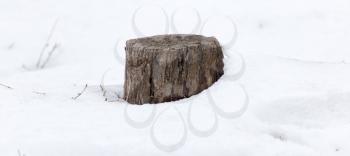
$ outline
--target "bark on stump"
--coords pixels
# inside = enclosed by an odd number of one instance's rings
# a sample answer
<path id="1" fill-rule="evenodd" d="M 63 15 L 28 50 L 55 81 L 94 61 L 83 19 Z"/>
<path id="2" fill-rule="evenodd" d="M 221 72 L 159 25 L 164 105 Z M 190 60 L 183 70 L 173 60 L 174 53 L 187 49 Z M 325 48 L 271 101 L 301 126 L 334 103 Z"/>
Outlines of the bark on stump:
<path id="1" fill-rule="evenodd" d="M 172 101 L 192 96 L 206 89 L 219 79 L 223 74 L 223 55 L 221 47 L 216 38 L 212 37 L 206 37 L 199 35 L 159 35 L 148 37 L 128 40 L 125 47 L 126 53 L 125 79 L 124 86 L 124 99 L 128 102 L 134 104 L 156 103 Z"/>

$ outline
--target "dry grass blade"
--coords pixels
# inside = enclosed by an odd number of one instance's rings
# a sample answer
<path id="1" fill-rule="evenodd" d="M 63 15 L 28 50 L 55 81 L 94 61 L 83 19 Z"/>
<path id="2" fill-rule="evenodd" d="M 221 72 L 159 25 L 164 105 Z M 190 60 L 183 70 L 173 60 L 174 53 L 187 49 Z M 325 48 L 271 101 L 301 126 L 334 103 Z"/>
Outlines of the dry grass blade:
<path id="1" fill-rule="evenodd" d="M 55 31 L 58 21 L 58 20 L 57 18 L 52 26 L 47 39 L 46 42 L 42 48 L 42 50 L 41 51 L 37 62 L 36 65 L 37 68 L 40 68 L 40 65 L 42 61 L 42 59 L 46 50 L 49 46 L 50 45 L 49 43 Z"/>
<path id="2" fill-rule="evenodd" d="M 7 85 L 0 83 L 0 86 L 2 86 L 8 89 L 13 89 L 13 88 Z"/>
<path id="3" fill-rule="evenodd" d="M 105 87 L 104 81 L 105 79 L 105 75 L 111 70 L 109 69 L 108 69 L 103 73 L 100 84 L 100 88 L 103 94 L 103 98 L 104 96 L 105 98 L 107 91 Z M 107 101 L 107 97 L 105 100 Z"/>
<path id="4" fill-rule="evenodd" d="M 54 52 L 58 47 L 58 44 L 54 44 L 54 45 L 50 51 L 49 52 L 47 57 L 43 63 L 40 67 L 41 69 L 44 68 L 49 61 L 51 57 Z"/>
<path id="5" fill-rule="evenodd" d="M 88 84 L 86 84 L 82 91 L 77 94 L 77 96 L 71 98 L 74 100 L 75 100 L 81 96 L 86 90 L 88 86 Z"/>

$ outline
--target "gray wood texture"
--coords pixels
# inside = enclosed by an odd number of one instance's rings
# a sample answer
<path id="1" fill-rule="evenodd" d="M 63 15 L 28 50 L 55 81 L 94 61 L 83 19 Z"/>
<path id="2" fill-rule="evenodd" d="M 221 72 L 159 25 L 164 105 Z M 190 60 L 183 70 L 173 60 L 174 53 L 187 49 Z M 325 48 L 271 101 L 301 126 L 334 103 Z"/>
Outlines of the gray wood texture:
<path id="1" fill-rule="evenodd" d="M 224 66 L 222 49 L 217 39 L 213 37 L 206 37 L 199 35 L 187 35 L 178 34 L 174 35 L 161 35 L 141 38 L 128 40 L 125 47 L 126 57 L 125 73 L 124 92 L 124 99 L 129 103 L 134 104 L 157 103 L 172 101 L 188 97 L 197 94 L 206 89 L 219 79 L 224 73 L 223 68 Z"/>

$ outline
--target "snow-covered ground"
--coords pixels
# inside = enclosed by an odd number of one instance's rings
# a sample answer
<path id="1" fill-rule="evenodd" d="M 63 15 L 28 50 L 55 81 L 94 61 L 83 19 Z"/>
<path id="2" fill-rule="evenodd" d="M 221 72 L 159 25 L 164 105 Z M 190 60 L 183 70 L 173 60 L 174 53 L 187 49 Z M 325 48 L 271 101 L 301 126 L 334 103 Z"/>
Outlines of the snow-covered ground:
<path id="1" fill-rule="evenodd" d="M 236 155 L 259 156 L 284 155 L 299 156 L 339 155 L 346 156 L 350 155 L 350 49 L 350 0 L 344 0 L 195 0 L 191 1 L 185 0 L 174 1 L 166 0 L 0 0 L 0 156 L 48 156 L 154 155 Z M 243 55 L 246 65 L 244 75 L 237 81 L 220 80 L 208 90 L 189 99 L 158 105 L 146 105 L 140 106 L 128 105 L 122 101 L 115 101 L 116 97 L 113 93 L 121 94 L 124 75 L 124 67 L 122 62 L 116 58 L 115 49 L 123 58 L 123 42 L 116 43 L 136 36 L 132 27 L 132 19 L 134 11 L 144 5 L 135 16 L 136 25 L 145 35 L 162 34 L 167 26 L 161 7 L 170 18 L 174 11 L 178 10 L 174 16 L 174 24 L 180 33 L 189 33 L 197 22 L 196 14 L 190 8 L 198 9 L 202 24 L 208 19 L 202 34 L 217 36 L 224 45 L 234 33 L 229 21 L 222 17 L 228 16 L 234 19 L 238 29 L 237 41 L 232 48 L 224 51 L 230 56 L 225 58 L 225 76 L 232 74 L 238 66 L 237 52 Z M 245 97 L 239 84 L 244 87 L 249 98 L 248 108 L 238 118 L 229 118 L 216 110 L 218 109 L 232 112 L 241 108 Z M 46 55 L 53 48 L 54 53 L 42 69 L 36 69 L 36 63 L 51 31 L 52 33 Z M 105 72 L 104 81 L 110 102 L 106 102 L 100 89 L 101 80 Z M 71 98 L 82 91 L 86 83 L 88 86 L 83 94 L 75 100 Z M 177 144 L 177 148 L 170 152 L 167 145 Z M 208 97 L 208 91 L 215 102 L 215 109 Z M 211 130 L 207 134 L 198 132 L 198 130 Z M 55 29 L 51 30 L 55 22 Z"/>

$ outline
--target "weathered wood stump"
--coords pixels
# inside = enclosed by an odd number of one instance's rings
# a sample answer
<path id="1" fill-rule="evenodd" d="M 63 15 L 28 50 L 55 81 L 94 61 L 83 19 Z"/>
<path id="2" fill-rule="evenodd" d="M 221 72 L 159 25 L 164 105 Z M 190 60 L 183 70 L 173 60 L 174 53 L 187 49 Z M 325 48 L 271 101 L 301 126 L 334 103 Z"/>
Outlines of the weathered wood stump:
<path id="1" fill-rule="evenodd" d="M 206 89 L 219 79 L 223 74 L 223 55 L 221 47 L 218 41 L 213 37 L 206 37 L 199 35 L 160 35 L 156 36 L 127 40 L 125 49 L 126 53 L 125 79 L 124 86 L 124 99 L 128 102 L 134 104 L 156 103 L 172 101 L 192 96 Z"/>

